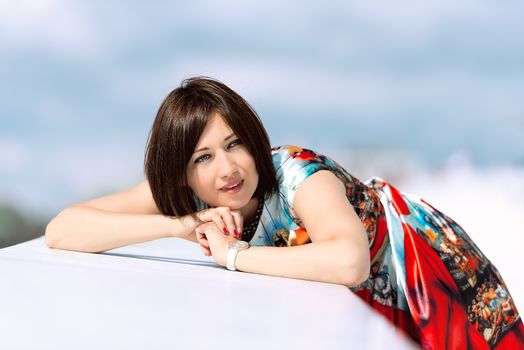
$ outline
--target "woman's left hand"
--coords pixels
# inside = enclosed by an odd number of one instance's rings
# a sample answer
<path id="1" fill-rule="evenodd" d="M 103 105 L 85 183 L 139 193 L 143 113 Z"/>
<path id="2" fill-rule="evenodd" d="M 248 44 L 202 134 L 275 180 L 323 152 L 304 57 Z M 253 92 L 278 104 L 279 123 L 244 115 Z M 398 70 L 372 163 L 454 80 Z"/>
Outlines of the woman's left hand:
<path id="1" fill-rule="evenodd" d="M 227 260 L 227 255 L 229 248 L 229 241 L 239 241 L 231 235 L 224 235 L 217 226 L 214 222 L 204 222 L 195 229 L 196 235 L 199 240 L 207 240 L 212 256 L 218 264 L 222 266 L 226 266 Z"/>

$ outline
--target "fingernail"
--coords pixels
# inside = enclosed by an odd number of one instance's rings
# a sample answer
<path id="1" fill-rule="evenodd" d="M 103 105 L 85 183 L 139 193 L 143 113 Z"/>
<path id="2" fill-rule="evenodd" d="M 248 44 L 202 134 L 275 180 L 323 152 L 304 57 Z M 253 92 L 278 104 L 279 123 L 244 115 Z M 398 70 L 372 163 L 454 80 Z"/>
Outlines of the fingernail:
<path id="1" fill-rule="evenodd" d="M 235 228 L 234 231 L 235 236 L 238 236 L 239 234 L 237 230 Z"/>
<path id="2" fill-rule="evenodd" d="M 226 235 L 227 233 L 228 232 L 226 228 L 224 226 L 223 231 Z"/>

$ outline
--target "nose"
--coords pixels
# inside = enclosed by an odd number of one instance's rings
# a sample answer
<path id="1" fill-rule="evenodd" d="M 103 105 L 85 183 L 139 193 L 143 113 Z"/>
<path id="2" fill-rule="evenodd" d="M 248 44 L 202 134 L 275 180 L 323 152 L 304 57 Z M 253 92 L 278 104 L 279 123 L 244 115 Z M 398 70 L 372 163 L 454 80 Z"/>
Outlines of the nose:
<path id="1" fill-rule="evenodd" d="M 222 151 L 217 153 L 218 173 L 218 175 L 222 178 L 228 178 L 238 170 L 236 163 L 233 157 L 230 153 Z"/>

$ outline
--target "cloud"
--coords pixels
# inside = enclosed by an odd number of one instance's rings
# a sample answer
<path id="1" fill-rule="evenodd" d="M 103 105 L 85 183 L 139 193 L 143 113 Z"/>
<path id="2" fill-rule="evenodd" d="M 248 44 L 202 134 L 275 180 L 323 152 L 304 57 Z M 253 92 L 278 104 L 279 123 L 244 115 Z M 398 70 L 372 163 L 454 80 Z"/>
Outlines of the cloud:
<path id="1" fill-rule="evenodd" d="M 476 148 L 496 159 L 516 153 L 523 145 L 522 130 L 515 127 L 524 114 L 520 101 L 524 91 L 524 49 L 521 44 L 523 2 L 468 1 L 459 3 L 448 0 L 419 3 L 411 1 L 369 3 L 340 1 L 327 4 L 316 2 L 255 2 L 227 1 L 216 3 L 206 1 L 147 3 L 109 2 L 25 1 L 0 2 L 0 73 L 7 78 L 0 88 L 0 94 L 7 97 L 0 108 L 2 127 L 0 134 L 0 167 L 7 190 L 45 206 L 49 202 L 82 197 L 105 184 L 125 184 L 141 175 L 142 149 L 137 150 L 135 137 L 140 137 L 141 147 L 161 100 L 186 77 L 199 74 L 214 76 L 232 87 L 254 105 L 279 140 L 335 146 L 351 138 L 375 144 L 382 141 L 386 148 L 395 138 L 424 153 L 425 158 L 437 158 L 456 147 Z M 109 135 L 124 135 L 113 142 Z M 510 149 L 511 139 L 519 144 Z M 114 166 L 117 159 L 123 166 Z"/>
<path id="2" fill-rule="evenodd" d="M 86 16 L 82 3 L 53 0 L 44 0 L 40 1 L 23 0 L 15 2 L 5 1 L 0 2 L 0 37 L 3 47 L 8 50 L 35 51 L 44 50 L 45 52 L 50 51 L 57 55 L 71 58 L 80 59 L 87 54 L 91 55 L 98 45 L 99 35 L 93 30 L 94 23 Z"/>
<path id="3" fill-rule="evenodd" d="M 292 106 L 298 113 L 307 110 L 322 111 L 340 118 L 368 118 L 368 116 L 383 117 L 412 109 L 426 110 L 430 109 L 444 117 L 448 114 L 452 119 L 456 113 L 464 113 L 463 118 L 475 118 L 490 113 L 498 118 L 513 114 L 521 108 L 518 96 L 524 89 L 524 85 L 517 80 L 497 79 L 487 79 L 474 73 L 458 69 L 442 68 L 415 75 L 405 75 L 362 72 L 339 72 L 328 67 L 298 64 L 292 59 L 285 60 L 233 59 L 226 61 L 208 62 L 205 58 L 195 58 L 186 62 L 173 64 L 155 73 L 158 83 L 154 83 L 154 78 L 150 79 L 153 86 L 165 85 L 166 77 L 188 77 L 188 72 L 216 77 L 231 86 L 249 101 L 272 106 Z M 314 117 L 316 115 L 306 113 L 288 118 Z"/>
<path id="4" fill-rule="evenodd" d="M 87 146 L 82 144 L 61 144 L 58 148 L 34 149 L 30 150 L 15 142 L 2 140 L 0 144 L 0 201 L 10 201 L 31 211 L 47 214 L 58 210 L 76 202 L 84 201 L 96 196 L 129 188 L 143 181 L 142 152 L 130 147 L 130 143 L 115 136 L 111 143 L 103 142 Z"/>

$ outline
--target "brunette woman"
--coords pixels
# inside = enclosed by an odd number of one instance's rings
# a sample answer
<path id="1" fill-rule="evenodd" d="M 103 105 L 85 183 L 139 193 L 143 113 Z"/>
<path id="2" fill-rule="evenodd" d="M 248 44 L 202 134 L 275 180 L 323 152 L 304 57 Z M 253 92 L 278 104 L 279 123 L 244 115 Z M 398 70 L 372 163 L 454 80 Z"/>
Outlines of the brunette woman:
<path id="1" fill-rule="evenodd" d="M 231 270 L 342 284 L 347 286 L 365 301 L 427 349 L 506 348 L 524 348 L 524 327 L 510 294 L 499 273 L 457 223 L 418 197 L 401 192 L 384 180 L 375 177 L 363 182 L 351 175 L 333 159 L 307 148 L 288 145 L 271 147 L 267 133 L 253 108 L 240 96 L 224 84 L 210 78 L 196 77 L 186 80 L 166 97 L 160 107 L 150 133 L 145 156 L 145 181 L 126 191 L 81 203 L 63 210 L 46 227 L 46 243 L 52 248 L 92 252 L 99 252 L 130 244 L 166 237 L 184 238 L 200 245 L 205 255 Z"/>

